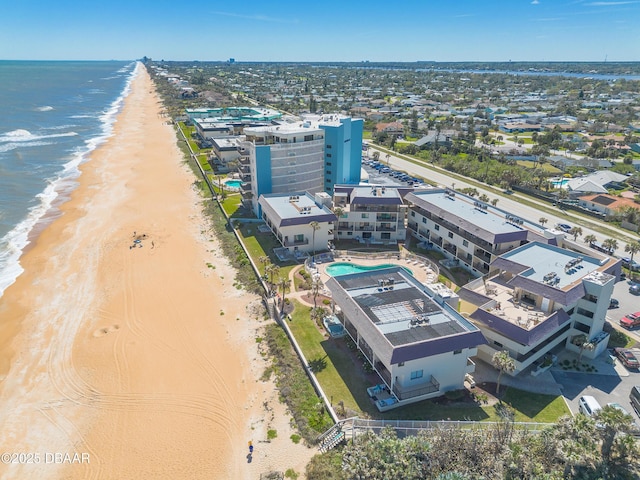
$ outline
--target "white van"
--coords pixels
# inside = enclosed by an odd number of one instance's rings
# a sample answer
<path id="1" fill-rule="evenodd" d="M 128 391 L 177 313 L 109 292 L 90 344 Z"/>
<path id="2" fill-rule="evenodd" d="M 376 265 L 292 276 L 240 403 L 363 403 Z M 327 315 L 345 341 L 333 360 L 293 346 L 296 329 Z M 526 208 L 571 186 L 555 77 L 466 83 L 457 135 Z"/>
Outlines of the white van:
<path id="1" fill-rule="evenodd" d="M 586 395 L 580 397 L 579 402 L 579 411 L 587 416 L 593 416 L 597 411 L 601 409 L 600 405 L 594 397 Z"/>

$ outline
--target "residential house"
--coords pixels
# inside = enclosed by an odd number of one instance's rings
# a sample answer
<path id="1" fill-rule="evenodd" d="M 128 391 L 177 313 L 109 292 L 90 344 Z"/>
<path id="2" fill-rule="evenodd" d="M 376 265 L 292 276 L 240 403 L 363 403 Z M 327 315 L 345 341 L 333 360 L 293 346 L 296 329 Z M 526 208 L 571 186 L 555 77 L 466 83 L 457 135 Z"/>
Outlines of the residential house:
<path id="1" fill-rule="evenodd" d="M 616 216 L 622 208 L 627 207 L 635 208 L 640 210 L 640 205 L 630 198 L 618 197 L 604 193 L 602 194 L 587 195 L 585 196 L 579 197 L 579 205 L 584 208 L 602 213 L 606 216 Z"/>

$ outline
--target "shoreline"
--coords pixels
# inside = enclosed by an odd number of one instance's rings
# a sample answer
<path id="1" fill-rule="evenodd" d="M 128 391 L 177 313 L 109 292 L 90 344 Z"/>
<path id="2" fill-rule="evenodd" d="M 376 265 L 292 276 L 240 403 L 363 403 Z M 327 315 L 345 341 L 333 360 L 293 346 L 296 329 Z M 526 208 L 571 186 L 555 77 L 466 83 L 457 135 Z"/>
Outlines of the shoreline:
<path id="1" fill-rule="evenodd" d="M 0 383 L 0 427 L 5 434 L 0 443 L 3 451 L 87 453 L 91 464 L 69 465 L 2 465 L 0 470 L 13 478 L 253 478 L 268 470 L 292 468 L 301 473 L 314 451 L 290 441 L 289 419 L 273 383 L 258 381 L 266 360 L 257 352 L 256 331 L 263 325 L 255 305 L 260 299 L 233 286 L 235 273 L 210 232 L 194 183 L 195 179 L 177 146 L 175 130 L 158 114 L 163 106 L 146 70 L 140 68 L 113 126 L 114 132 L 82 165 L 78 186 L 60 207 L 60 216 L 46 226 L 21 259 L 24 271 L 0 298 L 0 371 L 6 372 Z M 134 233 L 147 235 L 135 249 L 131 249 Z M 267 444 L 267 429 L 277 429 L 279 437 Z M 252 440 L 257 447 L 252 457 L 247 457 L 247 440 Z"/>

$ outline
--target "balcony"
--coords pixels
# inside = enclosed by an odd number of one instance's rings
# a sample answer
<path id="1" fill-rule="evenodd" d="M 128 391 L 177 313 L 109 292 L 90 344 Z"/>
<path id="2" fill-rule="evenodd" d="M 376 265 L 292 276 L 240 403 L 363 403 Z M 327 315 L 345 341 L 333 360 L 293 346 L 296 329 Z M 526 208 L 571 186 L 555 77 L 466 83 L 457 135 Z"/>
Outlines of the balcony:
<path id="1" fill-rule="evenodd" d="M 474 268 L 480 272 L 483 273 L 488 273 L 490 268 L 486 267 L 484 262 L 473 262 L 473 268 Z"/>
<path id="2" fill-rule="evenodd" d="M 376 226 L 376 231 L 383 232 L 395 232 L 396 230 L 396 226 L 378 226 L 377 228 Z"/>
<path id="3" fill-rule="evenodd" d="M 404 400 L 438 392 L 440 388 L 439 382 L 432 376 L 431 376 L 428 382 L 409 387 L 397 385 L 397 384 L 394 385 L 393 392 L 399 400 Z"/>
<path id="4" fill-rule="evenodd" d="M 378 214 L 376 217 L 376 221 L 381 222 L 395 222 L 397 221 L 397 217 L 396 215 L 382 214 Z"/>
<path id="5" fill-rule="evenodd" d="M 488 262 L 491 258 L 491 254 L 484 250 L 480 248 L 476 248 L 474 251 L 474 255 L 484 262 Z"/>
<path id="6" fill-rule="evenodd" d="M 357 231 L 363 231 L 372 232 L 374 231 L 374 227 L 372 226 L 356 226 L 355 229 Z"/>
<path id="7" fill-rule="evenodd" d="M 447 251 L 451 253 L 455 256 L 457 252 L 457 247 L 453 244 L 447 242 L 447 243 L 444 244 L 443 248 Z"/>
<path id="8" fill-rule="evenodd" d="M 287 239 L 284 240 L 283 245 L 286 247 L 296 246 L 307 245 L 309 244 L 309 239 L 305 238 L 301 240 L 295 240 L 291 241 Z"/>

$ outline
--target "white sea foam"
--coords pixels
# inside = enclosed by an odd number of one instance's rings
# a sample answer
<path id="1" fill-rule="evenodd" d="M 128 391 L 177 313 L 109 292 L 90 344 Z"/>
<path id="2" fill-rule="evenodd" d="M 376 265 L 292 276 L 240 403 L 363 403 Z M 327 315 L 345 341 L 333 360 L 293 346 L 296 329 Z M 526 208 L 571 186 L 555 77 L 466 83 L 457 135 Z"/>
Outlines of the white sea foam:
<path id="1" fill-rule="evenodd" d="M 47 140 L 56 138 L 77 136 L 79 134 L 73 131 L 61 133 L 56 133 L 40 135 L 36 135 L 26 130 L 20 129 L 2 134 L 0 134 L 0 153 L 6 152 L 18 148 L 41 146 L 51 144 Z"/>
<path id="2" fill-rule="evenodd" d="M 116 116 L 120 111 L 126 97 L 129 93 L 132 80 L 139 72 L 140 64 L 138 63 L 129 76 L 121 93 L 100 116 L 101 124 L 101 133 L 96 136 L 85 141 L 85 146 L 77 150 L 70 161 L 65 164 L 62 171 L 54 178 L 49 180 L 47 187 L 37 197 L 40 201 L 38 205 L 31 208 L 26 217 L 0 240 L 0 297 L 23 271 L 19 261 L 24 249 L 29 243 L 29 234 L 51 208 L 64 185 L 78 176 L 79 172 L 78 166 L 87 160 L 90 153 L 111 136 Z M 78 135 L 74 132 L 70 132 L 59 134 L 37 136 L 26 130 L 20 129 L 0 134 L 0 141 L 6 144 L 0 146 L 0 150 L 7 145 L 25 146 L 43 139 L 63 136 Z"/>
<path id="3" fill-rule="evenodd" d="M 44 112 L 54 110 L 54 107 L 50 106 L 40 106 L 42 107 L 37 107 L 36 110 L 39 111 Z"/>

